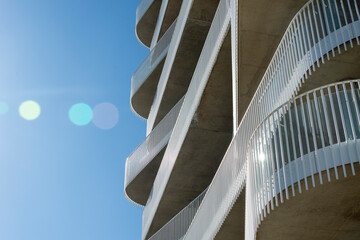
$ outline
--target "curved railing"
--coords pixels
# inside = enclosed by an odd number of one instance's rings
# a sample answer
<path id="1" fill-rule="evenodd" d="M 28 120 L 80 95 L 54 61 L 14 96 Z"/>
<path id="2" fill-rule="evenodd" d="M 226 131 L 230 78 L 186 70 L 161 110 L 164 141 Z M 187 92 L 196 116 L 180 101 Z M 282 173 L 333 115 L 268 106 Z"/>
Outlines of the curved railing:
<path id="1" fill-rule="evenodd" d="M 149 76 L 159 64 L 163 60 L 167 54 L 168 50 L 176 24 L 176 19 L 169 28 L 149 54 L 138 68 L 134 74 L 132 78 L 131 85 L 131 99 L 134 95 L 144 83 L 148 78 Z"/>
<path id="2" fill-rule="evenodd" d="M 136 24 L 137 24 L 147 11 L 150 7 L 156 0 L 141 0 L 141 1 L 138 6 L 136 10 Z"/>
<path id="3" fill-rule="evenodd" d="M 125 195 L 130 202 L 133 202 L 126 193 L 126 188 L 141 172 L 167 144 L 169 140 L 171 134 L 181 108 L 184 98 L 182 98 L 154 129 L 139 146 L 131 155 L 127 158 L 125 168 L 125 180 L 124 184 L 125 190 Z"/>
<path id="4" fill-rule="evenodd" d="M 303 83 L 315 69 L 315 66 L 321 67 L 320 62 L 325 62 L 331 55 L 335 56 L 335 49 L 340 55 L 342 46 L 346 50 L 348 45 L 352 46 L 354 38 L 359 45 L 360 28 L 359 15 L 359 5 L 356 0 L 310 0 L 295 16 L 288 27 L 263 77 L 238 128 L 237 132 L 225 155 L 194 220 L 190 227 L 185 239 L 213 239 L 246 183 L 246 163 L 247 145 L 254 130 L 272 111 L 295 96 Z M 246 239 L 254 239 L 254 229 L 248 225 L 252 222 L 246 221 Z M 247 193 L 251 188 L 246 188 Z"/>
<path id="5" fill-rule="evenodd" d="M 178 240 L 182 238 L 184 236 L 188 229 L 205 195 L 207 189 L 203 192 L 196 198 L 186 207 L 182 210 L 166 224 L 158 231 L 152 236 L 148 239 L 151 240 Z"/>
<path id="6" fill-rule="evenodd" d="M 347 176 L 345 165 L 350 164 L 353 175 L 355 173 L 354 162 L 359 163 L 360 159 L 360 101 L 359 80 L 333 84 L 310 91 L 299 96 L 278 108 L 261 123 L 253 134 L 248 146 L 248 177 L 247 188 L 249 188 L 249 195 L 247 195 L 247 221 L 251 222 L 253 234 L 264 217 L 276 206 L 291 194 L 295 196 L 295 184 L 297 183 L 298 192 L 302 191 L 302 185 L 299 181 L 303 180 L 307 190 L 310 183 L 315 188 L 315 178 L 319 178 L 321 185 L 324 180 L 319 172 L 326 171 L 328 181 L 331 181 L 330 169 L 334 169 L 336 179 L 338 179 L 338 171 L 342 171 Z M 342 170 L 337 168 L 342 166 Z"/>

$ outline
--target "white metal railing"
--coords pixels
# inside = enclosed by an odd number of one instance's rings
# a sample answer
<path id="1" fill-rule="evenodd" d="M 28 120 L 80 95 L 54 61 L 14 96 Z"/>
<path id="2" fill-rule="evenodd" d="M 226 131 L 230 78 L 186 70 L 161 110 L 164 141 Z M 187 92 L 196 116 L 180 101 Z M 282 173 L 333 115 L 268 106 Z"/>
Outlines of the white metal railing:
<path id="1" fill-rule="evenodd" d="M 158 231 L 152 236 L 148 239 L 151 240 L 178 240 L 182 238 L 185 234 L 193 219 L 205 195 L 207 189 L 204 191 L 187 206 L 182 210 L 166 224 Z"/>
<path id="2" fill-rule="evenodd" d="M 136 10 L 136 24 L 137 24 L 148 10 L 150 7 L 156 0 L 141 0 L 141 1 L 138 6 Z"/>
<path id="3" fill-rule="evenodd" d="M 164 157 L 153 185 L 153 191 L 152 198 L 144 209 L 143 218 L 143 227 L 142 238 L 145 239 L 150 227 L 171 174 L 183 142 L 186 136 L 194 115 L 199 104 L 204 90 L 217 57 L 219 51 L 225 38 L 229 28 L 230 20 L 229 0 L 221 0 L 217 9 L 206 40 L 187 92 L 185 96 L 184 102 L 167 147 Z M 179 17 L 181 20 L 184 14 L 183 9 L 191 8 L 192 4 L 192 0 L 184 0 L 182 8 Z M 178 32 L 175 29 L 175 34 Z"/>
<path id="4" fill-rule="evenodd" d="M 124 185 L 126 198 L 131 202 L 133 202 L 126 193 L 126 188 L 141 172 L 167 144 L 171 134 L 182 105 L 184 98 L 182 98 L 173 108 L 161 121 L 138 147 L 126 160 L 125 173 L 125 180 Z"/>
<path id="5" fill-rule="evenodd" d="M 247 195 L 247 221 L 251 221 L 248 225 L 254 233 L 260 223 L 268 213 L 291 195 L 295 196 L 295 185 L 297 182 L 298 192 L 302 191 L 300 180 L 304 181 L 305 189 L 310 184 L 315 188 L 315 177 L 322 184 L 324 180 L 320 172 L 326 171 L 328 181 L 331 181 L 330 169 L 334 169 L 336 180 L 341 166 L 345 177 L 347 174 L 345 165 L 351 165 L 351 173 L 355 174 L 354 164 L 360 162 L 360 103 L 359 80 L 333 84 L 309 91 L 282 105 L 272 113 L 261 123 L 253 134 L 248 146 L 248 177 L 247 188 L 249 188 L 249 195 Z"/>
<path id="6" fill-rule="evenodd" d="M 311 0 L 296 14 L 287 29 L 257 89 L 239 126 L 236 134 L 225 155 L 193 222 L 190 227 L 184 239 L 213 239 L 246 183 L 246 170 L 246 161 L 247 145 L 254 130 L 273 110 L 296 95 L 301 86 L 316 67 L 320 67 L 320 61 L 324 62 L 331 54 L 335 57 L 335 50 L 341 54 L 341 47 L 347 49 L 348 45 L 352 46 L 354 38 L 359 45 L 360 26 L 359 17 L 359 6 L 356 0 L 337 1 L 333 0 Z M 246 239 L 254 239 L 255 230 L 248 220 L 249 215 L 247 211 L 246 216 Z M 249 195 L 250 188 L 246 188 L 246 195 Z"/>
<path id="7" fill-rule="evenodd" d="M 149 76 L 164 58 L 167 54 L 168 50 L 174 31 L 176 24 L 176 19 L 162 37 L 157 44 L 151 51 L 149 54 L 138 68 L 134 74 L 132 78 L 131 91 L 131 97 L 136 93 Z"/>

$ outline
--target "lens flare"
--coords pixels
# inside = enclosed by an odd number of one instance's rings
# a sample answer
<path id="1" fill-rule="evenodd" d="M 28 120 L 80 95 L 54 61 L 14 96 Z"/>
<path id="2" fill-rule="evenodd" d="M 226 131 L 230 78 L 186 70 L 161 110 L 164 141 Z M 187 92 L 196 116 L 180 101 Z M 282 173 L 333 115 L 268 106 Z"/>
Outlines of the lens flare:
<path id="1" fill-rule="evenodd" d="M 265 160 L 265 154 L 261 152 L 259 155 L 259 160 L 262 162 L 266 161 Z"/>
<path id="2" fill-rule="evenodd" d="M 77 103 L 72 106 L 69 111 L 69 117 L 70 121 L 76 125 L 80 126 L 84 126 L 91 122 L 93 115 L 93 114 L 92 110 L 90 106 L 84 103 Z"/>
<path id="3" fill-rule="evenodd" d="M 36 102 L 32 100 L 29 100 L 22 103 L 19 108 L 19 112 L 20 116 L 26 120 L 33 120 L 37 119 L 40 115 L 41 111 L 40 105 Z"/>
<path id="4" fill-rule="evenodd" d="M 8 104 L 4 102 L 0 102 L 0 115 L 6 115 L 4 114 L 8 113 L 9 109 L 9 105 Z"/>
<path id="5" fill-rule="evenodd" d="M 119 115 L 118 110 L 113 104 L 109 103 L 101 103 L 97 105 L 96 105 L 93 110 L 93 121 L 94 125 L 101 129 L 105 130 L 113 128 L 117 123 L 119 119 Z"/>

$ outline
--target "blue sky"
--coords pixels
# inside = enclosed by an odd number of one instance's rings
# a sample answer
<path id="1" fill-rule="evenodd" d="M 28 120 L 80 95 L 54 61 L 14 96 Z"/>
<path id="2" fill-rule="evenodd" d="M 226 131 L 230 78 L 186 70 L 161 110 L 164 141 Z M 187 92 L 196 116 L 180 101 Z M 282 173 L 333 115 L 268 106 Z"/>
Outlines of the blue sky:
<path id="1" fill-rule="evenodd" d="M 126 158 L 141 142 L 145 136 L 145 123 L 137 118 L 130 110 L 129 101 L 131 76 L 149 52 L 135 38 L 135 14 L 139 0 L 0 0 L 0 101 L 8 102 L 10 109 L 7 115 L 0 116 L 0 239 L 9 240 L 70 240 L 75 239 L 98 240 L 141 239 L 141 210 L 131 206 L 124 198 L 123 191 L 124 168 Z M 112 130 L 101 130 L 92 124 L 80 127 L 71 123 L 68 118 L 68 111 L 72 105 L 81 101 L 93 107 L 98 103 L 107 102 L 113 103 L 119 109 L 119 122 Z M 39 103 L 42 111 L 40 117 L 33 121 L 26 121 L 19 116 L 18 107 L 22 102 L 30 99 Z"/>

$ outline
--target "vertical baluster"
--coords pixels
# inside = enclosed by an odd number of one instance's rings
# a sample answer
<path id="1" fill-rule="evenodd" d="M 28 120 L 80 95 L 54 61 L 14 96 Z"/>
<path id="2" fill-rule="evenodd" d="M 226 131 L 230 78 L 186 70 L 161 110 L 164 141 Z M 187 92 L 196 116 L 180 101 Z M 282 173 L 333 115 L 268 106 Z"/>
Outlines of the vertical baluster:
<path id="1" fill-rule="evenodd" d="M 273 194 L 275 197 L 275 205 L 278 206 L 278 197 L 276 189 L 277 188 L 275 178 L 276 180 L 275 173 L 275 162 L 273 148 L 271 138 L 271 129 L 270 116 L 267 120 L 268 126 L 268 136 L 270 148 L 270 159 L 272 167 L 272 175 L 274 188 L 274 192 Z"/>
<path id="2" fill-rule="evenodd" d="M 333 13 L 332 7 L 330 1 L 331 0 L 328 0 L 328 5 L 330 12 L 331 19 L 333 24 L 334 32 L 335 37 L 336 41 L 339 54 L 341 53 L 340 44 L 340 40 L 339 42 L 338 36 L 336 32 L 336 26 Z"/>
<path id="3" fill-rule="evenodd" d="M 264 203 L 263 194 L 263 187 L 262 185 L 263 179 L 262 179 L 263 177 L 261 173 L 260 158 L 260 154 L 258 151 L 258 147 L 259 143 L 257 141 L 256 134 L 256 130 L 253 137 L 253 149 L 255 153 L 254 164 L 256 169 L 258 185 L 259 186 L 258 195 L 260 198 L 259 202 L 260 206 L 260 211 L 261 221 L 262 221 L 264 217 L 263 210 Z"/>
<path id="4" fill-rule="evenodd" d="M 282 108 L 283 112 L 283 119 L 285 126 L 285 137 L 287 153 L 287 157 L 288 161 L 290 177 L 292 191 L 292 195 L 295 196 L 294 181 L 294 179 L 292 171 L 292 166 L 290 154 L 289 140 L 288 137 L 289 137 L 288 130 L 288 126 L 286 116 L 286 108 L 283 104 Z M 288 116 L 290 113 L 290 109 L 288 109 Z M 291 132 L 291 129 L 290 130 Z M 294 158 L 295 160 L 295 157 Z"/>
<path id="5" fill-rule="evenodd" d="M 323 159 L 324 165 L 326 169 L 327 173 L 328 180 L 329 182 L 331 181 L 329 169 L 326 158 L 325 153 L 325 146 L 326 148 L 325 142 L 323 130 L 322 121 L 321 122 L 319 107 L 316 94 L 316 92 L 314 89 L 313 93 L 315 105 L 315 109 L 317 116 L 318 124 L 320 131 L 319 130 L 320 134 L 322 147 Z"/>
<path id="6" fill-rule="evenodd" d="M 329 21 L 329 17 L 327 13 L 326 7 L 325 0 L 323 0 L 321 3 L 324 14 L 325 26 L 327 30 L 329 41 L 330 39 L 330 46 L 327 50 L 328 52 L 331 48 L 332 54 L 332 56 L 335 57 L 334 43 L 333 42 L 334 40 L 332 36 Z M 331 16 L 330 17 L 331 19 Z"/>
<path id="7" fill-rule="evenodd" d="M 295 41 L 295 37 L 293 32 L 293 28 L 294 22 L 292 22 L 290 27 L 289 29 L 290 33 L 289 36 L 291 44 L 291 56 L 290 58 L 292 62 L 292 70 L 295 75 L 296 81 L 293 81 L 293 84 L 291 84 L 297 88 L 298 83 L 302 77 L 303 76 L 299 74 L 298 63 L 295 49 L 296 47 Z M 294 92 L 292 92 L 290 97 L 292 97 L 294 96 Z"/>
<path id="8" fill-rule="evenodd" d="M 302 52 L 299 41 L 300 41 L 298 34 L 298 28 L 297 26 L 295 31 L 295 25 L 297 25 L 297 18 L 295 17 L 294 21 L 293 19 L 293 24 L 291 25 L 292 31 L 294 38 L 295 44 L 296 42 L 296 47 L 297 53 L 295 53 L 297 56 L 297 68 L 301 75 L 301 82 L 305 82 L 304 81 L 305 76 L 307 79 L 307 71 L 304 71 L 304 63 L 302 60 Z M 299 68 L 300 66 L 300 70 Z"/>
<path id="9" fill-rule="evenodd" d="M 341 156 L 341 150 L 340 146 L 341 142 L 339 133 L 337 120 L 334 106 L 333 99 L 331 92 L 331 90 L 329 86 L 328 89 L 329 95 L 331 110 L 335 127 L 335 129 L 337 141 L 339 152 L 339 157 L 341 160 L 344 174 L 345 178 L 347 175 L 345 167 L 343 160 Z"/>
<path id="10" fill-rule="evenodd" d="M 327 41 L 325 40 L 326 36 L 326 32 L 325 31 L 323 22 L 323 18 L 320 7 L 319 0 L 315 0 L 317 1 L 317 6 L 321 28 L 323 39 L 322 39 L 324 43 L 325 47 L 325 51 L 323 52 L 326 52 L 327 58 L 329 61 L 329 50 L 327 45 Z M 324 58 L 322 58 L 323 64 L 324 62 Z"/>
<path id="11" fill-rule="evenodd" d="M 257 159 L 255 151 L 255 144 L 253 140 L 252 145 L 252 147 L 251 147 L 253 155 L 252 165 L 253 165 L 254 176 L 256 188 L 255 189 L 256 195 L 255 200 L 256 198 L 256 204 L 257 212 L 256 217 L 257 215 L 257 224 L 259 225 L 260 223 L 263 219 L 263 217 L 261 209 L 261 195 L 259 194 L 261 190 L 260 189 L 260 184 L 258 176 L 258 171 L 256 161 L 257 163 Z"/>
<path id="12" fill-rule="evenodd" d="M 288 103 L 288 109 L 289 113 L 290 129 L 291 136 L 292 140 L 292 145 L 293 149 L 294 161 L 293 159 L 295 166 L 297 175 L 297 179 L 299 191 L 300 194 L 302 192 L 300 180 L 300 175 L 297 158 L 295 142 L 294 131 L 293 120 L 291 110 L 291 106 L 289 101 Z M 295 103 L 293 99 L 293 103 L 295 106 Z"/>
<path id="13" fill-rule="evenodd" d="M 314 171 L 312 162 L 312 156 L 309 141 L 308 134 L 309 132 L 306 121 L 305 112 L 303 101 L 302 97 L 300 97 L 300 108 L 302 116 L 303 122 L 304 131 L 305 135 L 305 139 L 306 147 L 309 158 L 309 163 L 311 174 L 312 182 L 314 188 L 315 186 L 315 182 L 314 175 L 315 171 Z"/>
<path id="14" fill-rule="evenodd" d="M 360 21 L 360 15 L 358 7 L 357 0 L 354 0 L 355 9 L 357 14 L 358 19 L 357 22 Z M 357 43 L 359 46 L 359 34 L 357 34 L 356 40 L 357 38 Z M 357 29 L 356 25 L 355 28 Z"/>
<path id="15" fill-rule="evenodd" d="M 339 24 L 339 30 L 341 27 L 341 32 L 340 30 L 342 38 L 343 41 L 342 41 L 345 51 L 347 51 L 346 40 L 344 32 L 345 31 L 343 27 L 342 26 L 342 25 L 339 12 L 337 2 L 335 1 L 333 1 L 334 3 L 336 13 Z"/>
<path id="16" fill-rule="evenodd" d="M 311 2 L 312 8 L 313 17 L 314 21 L 314 25 L 316 30 L 316 34 L 318 41 L 318 43 L 320 51 L 320 55 L 322 62 L 323 64 L 324 62 L 324 54 L 323 47 L 322 47 L 320 35 L 319 30 L 320 26 L 317 25 L 319 25 L 317 21 L 316 14 L 317 12 L 315 8 L 314 2 L 313 1 Z M 319 61 L 318 63 L 318 68 L 319 66 Z"/>
<path id="17" fill-rule="evenodd" d="M 277 173 L 278 180 L 278 184 L 280 196 L 281 203 L 283 203 L 283 195 L 281 185 L 280 170 L 279 157 L 278 148 L 277 137 L 277 133 L 275 124 L 275 120 L 274 115 L 276 114 L 272 114 L 272 118 L 273 128 L 274 143 L 275 149 L 275 154 L 276 162 L 275 160 Z"/>
<path id="18" fill-rule="evenodd" d="M 351 8 L 350 2 L 351 1 L 347 0 L 348 7 L 350 14 L 351 20 L 352 22 L 351 21 L 352 25 L 355 21 L 352 9 Z M 356 39 L 358 46 L 359 44 L 359 42 L 358 35 L 359 37 L 358 28 L 354 27 L 355 31 Z M 350 29 L 350 26 L 349 27 Z"/>
<path id="19" fill-rule="evenodd" d="M 320 67 L 319 60 L 320 58 L 317 53 L 317 50 L 315 36 L 313 28 L 313 24 L 312 23 L 310 11 L 314 12 L 316 10 L 313 7 L 313 1 L 311 1 L 312 6 L 312 10 L 310 9 L 310 5 L 308 5 L 307 10 L 308 17 L 310 28 L 311 35 L 313 42 L 313 47 L 312 49 L 314 50 L 317 66 Z M 314 72 L 315 70 L 315 62 L 314 64 Z M 309 37 L 310 39 L 310 36 Z"/>
<path id="20" fill-rule="evenodd" d="M 355 142 L 356 138 L 356 134 L 354 124 L 353 117 L 351 111 L 349 99 L 348 92 L 346 89 L 345 83 L 343 81 L 342 85 L 344 93 L 346 105 L 348 111 L 348 115 L 350 120 L 350 125 L 352 134 Z M 349 152 L 349 156 L 351 164 L 351 168 L 353 172 L 353 175 L 355 175 L 355 172 L 353 160 Z M 356 155 L 357 153 L 357 147 L 355 143 Z M 345 122 L 343 124 L 345 127 Z M 345 113 L 346 112 L 342 113 L 345 114 Z"/>
<path id="21" fill-rule="evenodd" d="M 340 114 L 342 127 L 343 127 L 345 138 L 345 142 L 348 143 L 349 141 L 349 137 L 347 131 L 346 125 L 345 122 L 344 111 L 342 105 L 342 103 L 339 92 L 339 88 L 337 84 L 335 84 L 335 91 L 337 100 L 339 107 Z M 351 166 L 351 170 L 353 175 L 355 175 L 355 171 L 353 163 L 350 160 Z M 347 154 L 349 157 L 350 159 L 350 154 L 348 151 Z M 345 95 L 345 90 L 344 93 Z"/>
<path id="22" fill-rule="evenodd" d="M 259 157 L 261 168 L 262 180 L 263 188 L 262 186 L 263 192 L 263 205 L 264 217 L 266 217 L 266 213 L 267 213 L 266 209 L 269 203 L 269 199 L 266 197 L 268 196 L 267 191 L 267 182 L 265 165 L 265 157 L 263 149 L 263 143 L 261 137 L 261 132 L 260 125 L 259 128 L 255 131 L 257 131 L 258 147 Z M 261 154 L 262 156 L 259 155 Z M 262 159 L 263 157 L 264 159 Z"/>
<path id="23" fill-rule="evenodd" d="M 347 19 L 347 16 L 344 5 L 343 0 L 340 0 L 341 7 L 343 14 L 345 22 L 346 28 L 348 35 L 350 43 L 351 48 L 353 48 L 353 44 L 352 40 L 351 29 Z"/>
<path id="24" fill-rule="evenodd" d="M 305 36 L 304 31 L 302 24 L 301 17 L 301 12 L 296 16 L 299 33 L 299 38 L 301 42 L 300 44 L 301 50 L 302 55 L 300 56 L 303 58 L 306 65 L 305 71 L 306 73 L 306 79 L 307 77 L 307 72 L 308 70 L 310 76 L 311 74 L 311 64 L 310 64 L 307 52 L 306 44 L 304 36 Z"/>
<path id="25" fill-rule="evenodd" d="M 305 9 L 304 8 L 301 12 L 300 16 L 300 20 L 302 27 L 303 31 L 304 45 L 305 50 L 306 48 L 306 53 L 305 55 L 308 60 L 309 64 L 309 73 L 311 76 L 311 68 L 312 66 L 314 71 L 315 71 L 315 67 L 313 64 L 314 57 L 313 56 L 311 50 L 311 46 L 310 39 L 308 31 L 308 29 L 306 21 Z M 302 18 L 304 17 L 304 23 L 302 19 Z M 308 57 L 308 56 L 310 57 L 310 62 Z"/>
<path id="26" fill-rule="evenodd" d="M 356 125 L 358 130 L 360 130 L 359 128 L 360 124 L 360 115 L 358 101 L 357 101 L 355 92 L 353 84 L 355 82 L 351 81 L 350 83 L 352 95 L 352 98 L 355 106 L 355 110 L 357 118 L 357 120 L 358 120 Z M 355 135 L 355 141 L 359 141 L 358 140 Z M 358 155 L 360 156 L 360 154 L 358 151 Z M 360 157 L 359 160 L 360 162 Z"/>
<path id="27" fill-rule="evenodd" d="M 310 123 L 310 132 L 312 132 L 313 141 L 315 154 L 315 158 L 318 168 L 319 178 L 320 184 L 323 184 L 322 176 L 321 171 L 321 167 L 319 159 L 317 141 L 315 129 L 315 125 L 313 119 L 312 109 L 310 100 L 309 95 L 309 93 L 307 93 L 306 96 L 306 98 L 308 106 L 308 111 Z M 315 94 L 314 96 L 314 100 L 316 98 Z"/>
<path id="28" fill-rule="evenodd" d="M 306 190 L 308 190 L 308 186 L 307 179 L 306 169 L 304 161 L 304 156 L 302 142 L 301 130 L 300 127 L 298 114 L 296 100 L 294 99 L 295 116 L 296 122 L 298 133 L 298 137 L 300 153 L 300 158 L 302 163 L 305 185 Z"/>
<path id="29" fill-rule="evenodd" d="M 321 98 L 324 110 L 325 122 L 329 139 L 330 146 L 333 152 L 334 153 L 333 144 L 334 144 L 331 133 L 330 127 L 330 123 L 328 115 L 329 115 L 328 109 L 326 103 L 324 94 L 323 89 L 320 89 Z M 332 154 L 331 157 L 333 162 L 336 179 L 340 178 L 338 176 L 337 165 L 335 161 L 334 156 L 335 154 Z M 331 92 L 329 92 L 329 99 L 331 96 Z"/>
<path id="30" fill-rule="evenodd" d="M 289 199 L 288 187 L 287 183 L 286 174 L 286 168 L 284 154 L 283 144 L 283 140 L 281 128 L 280 119 L 279 108 L 277 111 L 276 109 L 277 119 L 277 123 L 279 134 L 279 139 L 280 151 L 282 163 L 283 176 L 284 182 L 285 191 L 286 199 Z"/>
<path id="31" fill-rule="evenodd" d="M 267 180 L 269 182 L 268 193 L 268 197 L 270 201 L 271 207 L 271 209 L 274 209 L 274 204 L 272 192 L 272 185 L 270 168 L 269 153 L 266 137 L 265 129 L 266 127 L 266 122 L 264 121 L 265 122 L 261 125 L 262 139 L 263 144 L 264 148 L 265 162 L 267 166 L 266 168 L 268 177 Z M 268 206 L 268 213 L 270 213 L 269 204 Z"/>

